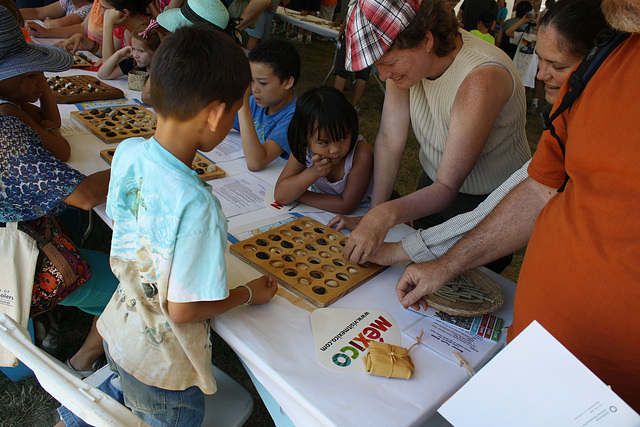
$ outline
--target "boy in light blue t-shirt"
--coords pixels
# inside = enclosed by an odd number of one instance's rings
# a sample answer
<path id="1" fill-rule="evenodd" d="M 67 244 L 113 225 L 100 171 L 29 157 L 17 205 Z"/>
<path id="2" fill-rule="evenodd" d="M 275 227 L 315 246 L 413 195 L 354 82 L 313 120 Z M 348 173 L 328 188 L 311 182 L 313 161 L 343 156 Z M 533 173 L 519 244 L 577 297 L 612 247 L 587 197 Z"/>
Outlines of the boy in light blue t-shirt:
<path id="1" fill-rule="evenodd" d="M 242 304 L 262 304 L 268 302 L 278 289 L 275 281 L 265 276 L 234 289 L 228 289 L 224 254 L 226 247 L 227 225 L 218 200 L 190 166 L 197 150 L 209 151 L 215 148 L 228 133 L 250 79 L 250 72 L 245 54 L 229 37 L 209 26 L 199 24 L 179 29 L 163 41 L 153 60 L 154 78 L 151 83 L 151 96 L 158 118 L 156 134 L 151 139 L 131 138 L 122 142 L 113 158 L 106 213 L 114 220 L 110 265 L 119 282 L 118 288 L 98 321 L 98 329 L 105 342 L 105 351 L 112 373 L 99 387 L 151 425 L 173 425 L 171 421 L 179 420 L 180 425 L 199 426 L 204 415 L 204 395 L 217 392 L 211 362 L 210 319 Z M 65 425 L 84 425 L 64 407 L 60 412 Z"/>
<path id="2" fill-rule="evenodd" d="M 287 130 L 296 106 L 296 99 L 293 90 L 300 76 L 300 56 L 291 43 L 281 39 L 271 39 L 261 43 L 248 54 L 252 78 L 251 87 L 246 92 L 244 105 L 239 111 L 233 125 L 234 128 L 240 131 L 243 149 L 248 168 L 253 171 L 261 170 L 278 157 L 288 159 L 290 152 L 287 136 Z"/>

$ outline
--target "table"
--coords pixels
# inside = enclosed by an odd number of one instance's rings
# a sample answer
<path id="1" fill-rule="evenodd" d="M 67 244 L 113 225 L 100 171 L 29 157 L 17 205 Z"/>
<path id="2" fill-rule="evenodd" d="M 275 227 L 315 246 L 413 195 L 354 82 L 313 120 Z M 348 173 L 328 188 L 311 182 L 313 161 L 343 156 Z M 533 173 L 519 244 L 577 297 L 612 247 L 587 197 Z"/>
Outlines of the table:
<path id="1" fill-rule="evenodd" d="M 423 346 L 416 346 L 410 353 L 416 367 L 412 380 L 387 379 L 360 373 L 342 373 L 326 369 L 317 362 L 308 310 L 295 306 L 285 299 L 277 295 L 269 304 L 255 307 L 238 307 L 213 320 L 212 327 L 234 350 L 255 377 L 280 406 L 296 426 L 342 426 L 356 424 L 371 426 L 411 426 L 424 425 L 443 402 L 468 380 L 467 371 Z M 405 266 L 401 264 L 389 268 L 365 284 L 336 302 L 331 307 L 374 309 L 385 310 L 400 324 L 407 324 L 416 314 L 402 308 L 396 298 L 395 285 Z M 117 144 L 104 144 L 94 135 L 73 135 L 68 137 L 73 150 L 68 164 L 87 174 L 106 169 L 108 165 L 99 157 L 99 151 Z M 258 272 L 227 252 L 228 281 L 231 288 L 260 276 Z M 486 271 L 505 291 L 505 306 L 496 314 L 510 324 L 515 284 L 500 276 Z M 270 184 L 274 184 L 285 162 L 280 159 L 263 170 L 252 174 Z M 229 218 L 229 226 L 259 218 L 268 218 L 277 214 L 266 208 Z M 219 164 L 230 176 L 248 171 L 243 158 Z M 390 230 L 387 240 L 396 241 L 413 231 L 407 225 L 399 225 Z M 128 97 L 137 97 L 139 93 L 128 90 L 125 77 L 108 82 L 123 90 Z M 75 105 L 59 105 L 64 122 Z M 308 215 L 324 223 L 332 217 L 328 212 Z M 102 205 L 94 209 L 106 223 L 112 225 Z M 92 74 L 81 70 L 71 70 L 58 75 Z M 402 334 L 402 346 L 410 347 L 412 339 Z"/>

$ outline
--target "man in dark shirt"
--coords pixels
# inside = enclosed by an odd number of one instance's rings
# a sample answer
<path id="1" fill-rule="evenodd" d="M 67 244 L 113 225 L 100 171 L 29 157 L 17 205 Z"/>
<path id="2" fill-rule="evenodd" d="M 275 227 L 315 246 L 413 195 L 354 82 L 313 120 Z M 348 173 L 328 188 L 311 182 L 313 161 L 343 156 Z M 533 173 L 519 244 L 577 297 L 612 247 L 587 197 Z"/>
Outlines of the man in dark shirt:
<path id="1" fill-rule="evenodd" d="M 486 10 L 490 11 L 494 18 L 496 18 L 498 13 L 498 3 L 494 0 L 465 0 L 461 6 L 458 15 L 458 19 L 462 24 L 463 28 L 468 31 L 477 29 L 477 23 L 480 13 Z"/>

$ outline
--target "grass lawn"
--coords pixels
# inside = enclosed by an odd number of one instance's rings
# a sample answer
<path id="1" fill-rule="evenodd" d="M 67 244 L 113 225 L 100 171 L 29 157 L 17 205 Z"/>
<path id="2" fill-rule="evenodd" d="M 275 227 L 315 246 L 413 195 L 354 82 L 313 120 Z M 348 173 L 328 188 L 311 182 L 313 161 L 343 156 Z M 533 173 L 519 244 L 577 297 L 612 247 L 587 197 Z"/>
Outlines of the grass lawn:
<path id="1" fill-rule="evenodd" d="M 35 378 L 27 379 L 13 384 L 4 374 L 0 373 L 0 426 L 53 426 L 58 418 L 55 409 L 60 405 L 42 389 Z M 312 44 L 295 44 L 302 58 L 302 76 L 295 90 L 298 97 L 308 87 L 321 85 L 330 70 L 333 59 L 334 49 L 332 42 L 314 39 Z M 266 410 L 234 352 L 218 337 L 214 335 L 214 363 L 238 381 L 254 395 L 255 407 L 247 426 L 268 426 L 273 424 Z M 91 317 L 74 308 L 58 307 L 61 317 L 60 328 L 63 341 L 58 358 L 63 361 L 74 353 L 80 345 L 90 325 Z M 382 92 L 376 81 L 371 77 L 360 104 L 360 132 L 371 145 L 374 141 L 378 130 L 384 97 Z M 421 167 L 418 160 L 418 144 L 412 132 L 410 133 L 395 190 L 401 195 L 406 195 L 414 190 L 421 172 Z M 98 219 L 96 229 L 87 243 L 87 248 L 108 252 L 110 245 L 110 229 Z M 537 113 L 528 113 L 527 134 L 533 152 L 542 132 L 541 120 Z M 503 274 L 507 278 L 516 281 L 524 252 L 522 250 Z M 333 75 L 327 81 L 327 85 L 333 85 Z M 349 100 L 352 95 L 346 91 L 346 95 Z"/>

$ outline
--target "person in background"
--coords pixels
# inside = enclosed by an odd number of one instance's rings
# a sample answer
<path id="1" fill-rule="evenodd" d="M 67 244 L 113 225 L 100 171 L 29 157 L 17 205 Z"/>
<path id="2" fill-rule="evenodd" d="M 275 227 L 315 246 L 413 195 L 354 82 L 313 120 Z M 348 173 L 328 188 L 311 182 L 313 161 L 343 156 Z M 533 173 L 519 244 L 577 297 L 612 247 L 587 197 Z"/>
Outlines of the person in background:
<path id="1" fill-rule="evenodd" d="M 342 93 L 333 88 L 321 87 L 308 89 L 299 99 L 288 132 L 292 154 L 280 175 L 275 186 L 274 193 L 275 201 L 283 205 L 296 201 L 331 212 L 350 215 L 370 194 L 370 185 L 373 166 L 373 149 L 358 132 L 358 117 L 352 105 L 350 105 Z"/>
<path id="2" fill-rule="evenodd" d="M 77 34 L 82 34 L 93 40 L 102 41 L 102 32 L 103 20 L 102 7 L 99 1 L 95 1 L 88 13 L 81 23 L 73 24 L 60 27 L 51 27 L 47 28 L 34 21 L 26 21 L 26 28 L 31 36 L 37 38 L 70 38 Z M 58 42 L 55 46 L 63 47 L 62 42 Z M 75 53 L 77 47 L 72 51 Z"/>
<path id="3" fill-rule="evenodd" d="M 44 28 L 50 28 L 65 27 L 71 25 L 81 24 L 91 10 L 93 3 L 88 0 L 61 0 L 45 6 L 34 8 L 30 8 L 20 9 L 20 13 L 25 20 L 42 20 Z"/>
<path id="4" fill-rule="evenodd" d="M 468 31 L 476 29 L 480 13 L 487 10 L 491 13 L 494 19 L 498 16 L 498 5 L 496 0 L 464 0 L 458 12 L 457 20 L 461 23 L 461 27 Z"/>
<path id="5" fill-rule="evenodd" d="M 111 264 L 121 283 L 98 321 L 98 329 L 105 342 L 105 352 L 111 373 L 98 388 L 107 393 L 151 425 L 172 425 L 199 426 L 204 416 L 204 395 L 217 392 L 212 370 L 212 345 L 210 337 L 210 319 L 240 305 L 257 305 L 269 302 L 277 290 L 276 280 L 263 276 L 233 289 L 228 289 L 225 259 L 227 224 L 219 201 L 191 167 L 196 151 L 212 151 L 226 136 L 251 78 L 248 62 L 242 49 L 226 35 L 205 24 L 196 24 L 179 29 L 165 39 L 154 57 L 151 96 L 158 120 L 156 133 L 151 139 L 131 138 L 120 143 L 112 161 L 107 213 L 113 220 Z M 62 406 L 59 410 L 62 420 L 58 425 L 77 425 L 81 420 Z"/>
<path id="6" fill-rule="evenodd" d="M 475 36 L 495 46 L 495 40 L 493 36 L 490 31 L 496 22 L 492 14 L 488 11 L 483 11 L 479 16 L 476 30 L 471 30 L 470 33 Z"/>
<path id="7" fill-rule="evenodd" d="M 270 40 L 271 36 L 273 19 L 280 0 L 272 0 L 269 6 L 259 17 L 255 24 L 255 28 L 246 28 L 246 33 L 250 36 L 245 48 L 250 51 L 262 41 Z"/>
<path id="8" fill-rule="evenodd" d="M 370 211 L 362 218 L 338 217 L 331 220 L 329 225 L 353 230 L 345 246 L 345 255 L 351 262 L 362 263 L 375 253 L 390 229 L 397 224 L 413 220 L 415 228 L 428 228 L 464 212 L 471 211 L 506 179 L 530 158 L 530 150 L 524 130 L 526 115 L 524 90 L 512 61 L 497 48 L 458 28 L 455 18 L 442 1 L 359 0 L 348 17 L 347 30 L 347 67 L 358 70 L 375 63 L 381 78 L 386 81 L 386 91 L 380 127 L 375 144 L 373 192 Z M 419 157 L 423 170 L 418 189 L 414 193 L 389 201 L 395 182 L 411 125 L 420 145 Z M 394 12 L 385 15 L 375 14 L 382 7 Z M 493 266 L 499 270 L 509 264 L 505 258 L 505 265 Z M 388 33 L 380 34 L 378 28 L 387 28 Z"/>
<path id="9" fill-rule="evenodd" d="M 25 26 L 25 22 L 21 14 L 14 1 L 15 0 L 0 0 L 0 6 L 6 7 L 14 17 L 20 28 L 26 41 L 30 43 L 33 43 L 29 33 Z"/>
<path id="10" fill-rule="evenodd" d="M 296 107 L 296 98 L 293 90 L 300 78 L 300 57 L 294 46 L 282 39 L 271 39 L 260 44 L 250 52 L 248 56 L 251 69 L 252 83 L 245 95 L 244 103 L 231 127 L 240 131 L 243 150 L 249 171 L 257 171 L 263 169 L 277 158 L 288 159 L 291 151 L 286 132 Z"/>
<path id="11" fill-rule="evenodd" d="M 526 246 L 527 250 L 516 287 L 513 322 L 508 332 L 508 341 L 512 340 L 535 319 L 572 353 L 636 411 L 640 411 L 640 368 L 635 364 L 640 357 L 640 340 L 632 339 L 640 328 L 640 318 L 635 315 L 640 295 L 637 279 L 640 275 L 640 256 L 637 249 L 640 233 L 636 213 L 640 208 L 640 181 L 636 170 L 640 160 L 637 92 L 628 89 L 636 86 L 640 67 L 640 0 L 603 0 L 601 7 L 609 24 L 620 31 L 632 31 L 631 35 L 610 53 L 588 82 L 578 99 L 552 123 L 558 139 L 549 131 L 544 132 L 528 170 L 529 177 L 511 191 L 484 221 L 438 260 L 408 266 L 395 288 L 403 307 L 426 307 L 425 296 L 434 292 L 456 274 Z M 541 59 L 540 79 L 544 81 L 547 96 L 556 97 L 555 109 L 570 89 L 568 76 L 574 63 L 575 47 L 583 44 L 585 35 L 596 37 L 588 25 L 604 25 L 599 0 L 559 0 L 540 22 L 538 53 Z"/>
<path id="12" fill-rule="evenodd" d="M 508 9 L 506 6 L 506 0 L 497 0 L 498 6 L 499 7 L 498 12 L 496 19 L 496 25 L 495 32 L 499 32 L 502 27 L 502 25 L 506 19 L 508 15 Z"/>
<path id="13" fill-rule="evenodd" d="M 505 30 L 520 20 L 533 10 L 533 6 L 529 1 L 523 0 L 518 3 L 515 8 L 515 17 L 505 21 L 502 26 L 501 31 L 498 31 L 496 38 L 496 46 L 500 47 L 511 59 L 513 59 L 517 50 L 517 43 L 515 44 L 511 43 L 510 37 L 505 35 Z M 526 27 L 523 25 L 518 27 L 518 31 L 525 31 Z"/>

